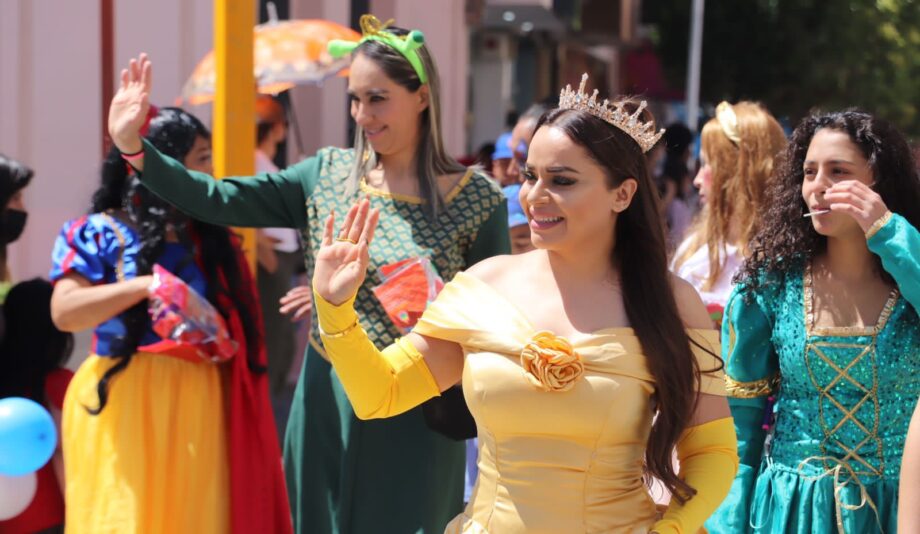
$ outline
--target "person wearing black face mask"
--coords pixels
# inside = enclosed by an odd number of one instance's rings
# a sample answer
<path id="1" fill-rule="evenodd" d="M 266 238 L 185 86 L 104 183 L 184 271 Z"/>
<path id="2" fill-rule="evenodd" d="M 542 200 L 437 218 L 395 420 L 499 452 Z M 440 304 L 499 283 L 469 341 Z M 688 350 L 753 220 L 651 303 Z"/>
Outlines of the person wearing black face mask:
<path id="1" fill-rule="evenodd" d="M 7 263 L 7 245 L 17 240 L 21 235 L 25 227 L 27 216 L 22 199 L 24 190 L 28 185 L 34 173 L 30 168 L 12 159 L 0 154 L 0 211 L 0 255 L 0 305 L 3 301 L 12 283 Z"/>
<path id="2" fill-rule="evenodd" d="M 18 239 L 24 229 L 28 213 L 11 205 L 4 211 L 2 221 L 3 235 L 2 244 L 8 244 Z M 22 194 L 20 190 L 10 204 L 18 202 L 21 205 L 21 198 Z"/>

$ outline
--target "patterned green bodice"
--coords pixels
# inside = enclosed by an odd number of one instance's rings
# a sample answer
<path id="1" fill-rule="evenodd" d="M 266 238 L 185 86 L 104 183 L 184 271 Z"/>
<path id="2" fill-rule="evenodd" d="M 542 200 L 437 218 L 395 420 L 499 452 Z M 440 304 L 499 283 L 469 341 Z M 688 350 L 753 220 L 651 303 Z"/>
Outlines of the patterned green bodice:
<path id="1" fill-rule="evenodd" d="M 358 292 L 355 305 L 361 324 L 378 347 L 387 346 L 401 335 L 388 317 L 371 289 L 382 282 L 377 270 L 382 266 L 412 257 L 427 256 L 445 282 L 479 259 L 473 250 L 474 243 L 482 232 L 507 232 L 507 221 L 503 220 L 498 224 L 484 225 L 505 201 L 501 189 L 485 176 L 470 170 L 445 198 L 446 208 L 439 216 L 436 224 L 432 223 L 424 213 L 422 200 L 384 193 L 373 189 L 362 183 L 360 191 L 350 197 L 346 190 L 346 179 L 353 165 L 354 150 L 327 148 L 317 154 L 322 160 L 319 177 L 306 204 L 308 225 L 302 234 L 308 278 L 312 280 L 313 258 L 321 242 L 325 220 L 333 208 L 337 214 L 345 214 L 359 196 L 369 196 L 372 207 L 380 209 L 380 219 L 370 250 L 370 263 L 366 280 Z M 318 331 L 318 322 L 314 315 L 310 337 L 312 347 L 324 355 Z"/>

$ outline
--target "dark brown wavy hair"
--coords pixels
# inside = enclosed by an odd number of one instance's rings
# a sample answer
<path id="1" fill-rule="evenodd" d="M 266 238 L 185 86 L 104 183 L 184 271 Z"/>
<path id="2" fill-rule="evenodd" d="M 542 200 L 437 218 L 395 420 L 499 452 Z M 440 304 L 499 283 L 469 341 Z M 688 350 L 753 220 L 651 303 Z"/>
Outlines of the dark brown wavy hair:
<path id="1" fill-rule="evenodd" d="M 617 187 L 626 179 L 634 178 L 639 186 L 629 207 L 618 216 L 615 232 L 615 245 L 611 253 L 611 262 L 621 275 L 624 306 L 633 329 L 639 339 L 649 367 L 656 381 L 657 416 L 652 426 L 646 450 L 646 472 L 660 480 L 677 500 L 684 502 L 697 492 L 677 476 L 672 463 L 672 451 L 691 420 L 695 409 L 700 379 L 700 370 L 691 348 L 692 341 L 687 334 L 674 296 L 668 268 L 665 234 L 660 218 L 658 191 L 649 174 L 645 157 L 639 145 L 625 132 L 584 111 L 555 109 L 544 114 L 534 132 L 547 125 L 561 130 L 574 142 L 584 147 L 593 160 L 606 171 L 610 189 Z M 648 113 L 645 120 L 652 120 Z"/>
<path id="2" fill-rule="evenodd" d="M 920 228 L 920 178 L 909 144 L 901 133 L 890 123 L 861 110 L 852 109 L 844 111 L 814 114 L 804 119 L 796 128 L 787 147 L 781 156 L 776 174 L 767 187 L 762 222 L 750 245 L 751 254 L 733 280 L 744 284 L 748 290 L 755 290 L 767 284 L 784 284 L 786 273 L 798 273 L 803 265 L 825 250 L 827 239 L 816 232 L 810 219 L 804 217 L 808 209 L 800 191 L 804 178 L 804 161 L 813 136 L 819 129 L 830 129 L 846 133 L 862 152 L 872 170 L 875 181 L 872 189 L 881 196 L 890 211 L 900 214 L 916 228 Z M 893 281 L 882 268 L 880 260 L 876 257 L 878 270 L 887 281 Z"/>

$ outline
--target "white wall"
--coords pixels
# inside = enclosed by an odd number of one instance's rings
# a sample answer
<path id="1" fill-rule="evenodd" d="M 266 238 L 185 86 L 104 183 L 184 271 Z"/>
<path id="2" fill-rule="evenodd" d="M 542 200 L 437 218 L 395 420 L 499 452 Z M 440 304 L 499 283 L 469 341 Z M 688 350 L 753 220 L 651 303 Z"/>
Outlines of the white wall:
<path id="1" fill-rule="evenodd" d="M 293 128 L 289 132 L 288 139 L 289 155 L 288 162 L 298 161 L 303 156 L 311 156 L 317 149 L 327 146 L 347 146 L 347 121 L 348 117 L 347 98 L 347 83 L 345 78 L 336 77 L 326 80 L 321 86 L 309 85 L 295 87 L 291 91 L 291 98 L 303 139 L 303 154 L 298 154 Z M 343 0 L 291 0 L 290 15 L 292 19 L 325 19 L 349 27 L 350 2 Z"/>
<path id="2" fill-rule="evenodd" d="M 86 210 L 96 178 L 101 152 L 99 69 L 99 15 L 96 9 L 86 9 L 87 5 L 98 6 L 98 2 L 59 2 L 52 0 L 4 0 L 0 5 L 0 145 L 0 151 L 32 167 L 36 173 L 31 185 L 25 192 L 25 201 L 30 214 L 25 233 L 8 251 L 11 269 L 16 279 L 48 275 L 53 240 L 63 221 Z"/>
<path id="3" fill-rule="evenodd" d="M 209 0 L 158 0 L 154 2 L 129 2 L 115 0 L 115 48 L 114 52 L 116 81 L 121 69 L 127 65 L 129 60 L 144 51 L 150 56 L 154 70 L 154 83 L 151 96 L 151 102 L 161 107 L 175 105 L 186 80 L 197 64 L 213 47 L 213 2 Z M 209 125 L 211 124 L 211 105 L 190 106 L 182 105 Z"/>
<path id="4" fill-rule="evenodd" d="M 389 16 L 395 18 L 397 25 L 409 29 L 420 29 L 425 35 L 426 43 L 434 57 L 440 74 L 442 127 L 445 147 L 450 154 L 459 156 L 467 153 L 467 110 L 469 59 L 469 33 L 465 18 L 464 4 L 463 0 L 394 0 L 395 11 L 393 15 L 377 15 L 382 20 Z"/>

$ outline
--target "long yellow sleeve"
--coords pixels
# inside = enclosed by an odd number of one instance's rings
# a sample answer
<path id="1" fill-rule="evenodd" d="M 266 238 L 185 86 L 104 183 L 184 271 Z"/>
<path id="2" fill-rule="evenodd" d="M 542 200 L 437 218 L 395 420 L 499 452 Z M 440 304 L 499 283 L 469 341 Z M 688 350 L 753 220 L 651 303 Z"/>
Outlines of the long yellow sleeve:
<path id="1" fill-rule="evenodd" d="M 732 418 L 728 417 L 708 422 L 688 429 L 678 443 L 677 448 L 680 465 L 680 477 L 698 492 L 683 505 L 673 499 L 662 519 L 653 526 L 652 531 L 661 534 L 687 534 L 696 533 L 708 518 L 717 508 L 729 492 L 739 464 L 735 432 Z"/>
<path id="2" fill-rule="evenodd" d="M 410 342 L 401 338 L 381 352 L 373 344 L 361 326 L 353 306 L 355 297 L 339 306 L 334 306 L 314 292 L 314 298 L 323 344 L 358 418 L 362 419 L 385 418 L 400 414 L 441 393 L 437 384 L 422 356 Z"/>

